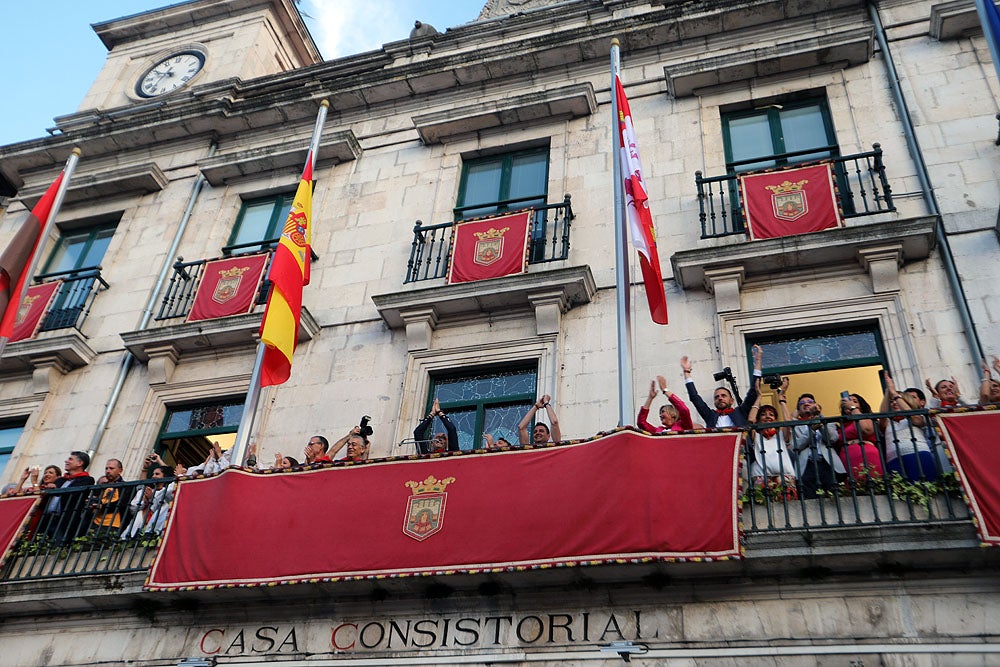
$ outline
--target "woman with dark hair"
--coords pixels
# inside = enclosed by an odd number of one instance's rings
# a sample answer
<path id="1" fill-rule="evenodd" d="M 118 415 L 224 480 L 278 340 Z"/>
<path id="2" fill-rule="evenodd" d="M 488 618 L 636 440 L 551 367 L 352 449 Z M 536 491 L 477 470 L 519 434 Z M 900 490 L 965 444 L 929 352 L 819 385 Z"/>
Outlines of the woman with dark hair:
<path id="1" fill-rule="evenodd" d="M 842 434 L 842 445 L 839 454 L 842 461 L 854 480 L 864 481 L 870 478 L 881 477 L 885 474 L 877 442 L 875 424 L 872 419 L 855 419 L 845 419 Z M 854 417 L 872 413 L 871 405 L 859 394 L 850 394 L 841 400 L 841 414 L 845 417 Z"/>
<path id="2" fill-rule="evenodd" d="M 926 417 L 922 415 L 900 416 L 879 419 L 879 424 L 885 435 L 886 467 L 890 474 L 898 473 L 910 481 L 935 481 L 938 475 L 937 460 L 925 435 Z M 919 409 L 914 399 L 907 393 L 897 391 L 892 378 L 886 375 L 886 389 L 879 412 L 905 412 Z"/>

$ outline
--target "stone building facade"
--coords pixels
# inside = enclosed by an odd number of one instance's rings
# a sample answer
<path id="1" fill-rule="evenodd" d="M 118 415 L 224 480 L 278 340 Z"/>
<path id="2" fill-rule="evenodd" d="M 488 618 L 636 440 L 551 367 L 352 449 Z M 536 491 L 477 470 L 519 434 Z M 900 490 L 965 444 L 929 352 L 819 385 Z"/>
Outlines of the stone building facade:
<path id="1" fill-rule="evenodd" d="M 466 449 L 477 447 L 484 432 L 509 434 L 535 395 L 552 394 L 565 437 L 587 437 L 617 425 L 617 357 L 609 46 L 617 36 L 655 221 L 671 323 L 663 328 L 648 321 L 641 284 L 632 285 L 635 403 L 659 372 L 680 388 L 679 357 L 688 355 L 703 388 L 710 373 L 728 365 L 742 384 L 750 371 L 749 344 L 792 357 L 776 370 L 793 376 L 792 389 L 834 397 L 850 382 L 878 404 L 878 369 L 887 368 L 904 387 L 954 375 L 969 398 L 978 386 L 980 354 L 1000 354 L 998 247 L 997 82 L 971 0 L 808 1 L 797 0 L 493 2 L 475 22 L 324 63 L 292 0 L 196 0 L 93 26 L 110 53 L 78 111 L 58 118 L 54 135 L 0 148 L 0 179 L 12 196 L 0 217 L 0 238 L 9 238 L 75 146 L 84 152 L 40 269 L 84 284 L 87 298 L 61 303 L 77 319 L 9 346 L 0 363 L 0 425 L 10 437 L 2 482 L 15 481 L 23 467 L 60 461 L 70 448 L 121 459 L 133 479 L 152 448 L 172 463 L 197 461 L 212 438 L 229 439 L 250 378 L 262 306 L 246 315 L 186 324 L 179 287 L 200 261 L 250 250 L 273 238 L 298 180 L 319 102 L 331 102 L 315 171 L 313 265 L 291 381 L 263 392 L 256 436 L 263 459 L 299 451 L 312 432 L 337 438 L 368 414 L 375 428 L 372 456 L 399 455 L 435 395 L 450 396 Z M 745 512 L 748 557 L 742 562 L 621 566 L 172 594 L 143 593 L 140 574 L 106 574 L 0 583 L 4 661 L 9 665 L 174 664 L 189 656 L 229 664 L 615 664 L 612 640 L 645 645 L 648 664 L 918 665 L 999 664 L 997 556 L 979 547 L 971 521 L 754 531 Z M 837 159 L 846 226 L 813 234 L 749 241 L 733 198 L 736 173 L 819 158 Z M 528 203 L 538 210 L 528 273 L 483 283 L 447 285 L 442 270 L 450 224 L 461 217 L 513 210 Z M 191 79 L 164 81 L 155 68 L 180 57 Z M 253 508 L 225 508 L 252 525 Z"/>

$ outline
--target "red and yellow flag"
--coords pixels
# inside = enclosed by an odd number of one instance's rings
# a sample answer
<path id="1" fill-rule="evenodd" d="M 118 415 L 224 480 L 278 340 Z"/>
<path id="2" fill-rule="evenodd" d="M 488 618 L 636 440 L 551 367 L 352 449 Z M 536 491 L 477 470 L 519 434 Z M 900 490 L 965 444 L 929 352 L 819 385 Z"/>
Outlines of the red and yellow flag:
<path id="1" fill-rule="evenodd" d="M 302 287 L 309 283 L 312 204 L 312 155 L 310 151 L 298 188 L 271 265 L 269 276 L 272 285 L 261 327 L 260 338 L 266 345 L 261 372 L 260 386 L 268 386 L 284 383 L 289 379 L 293 354 L 297 343 L 302 303 Z"/>
<path id="2" fill-rule="evenodd" d="M 25 275 L 35 253 L 39 248 L 42 232 L 48 219 L 65 172 L 61 172 L 32 210 L 28 217 L 0 256 L 0 312 L 3 316 L 0 320 L 0 336 L 8 339 L 12 337 L 17 316 L 24 284 L 32 276 Z"/>

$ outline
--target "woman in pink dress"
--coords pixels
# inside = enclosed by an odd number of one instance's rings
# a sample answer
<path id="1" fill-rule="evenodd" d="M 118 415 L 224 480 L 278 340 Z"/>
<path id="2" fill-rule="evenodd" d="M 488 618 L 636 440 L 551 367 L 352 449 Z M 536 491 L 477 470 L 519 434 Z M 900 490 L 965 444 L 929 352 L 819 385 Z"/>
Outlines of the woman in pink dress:
<path id="1" fill-rule="evenodd" d="M 881 457 L 877 444 L 875 424 L 872 419 L 845 419 L 842 435 L 843 444 L 839 453 L 841 459 L 854 480 L 863 481 L 869 478 L 883 477 L 884 471 Z M 846 417 L 872 413 L 871 407 L 863 397 L 857 394 L 849 394 L 841 403 L 841 414 Z"/>

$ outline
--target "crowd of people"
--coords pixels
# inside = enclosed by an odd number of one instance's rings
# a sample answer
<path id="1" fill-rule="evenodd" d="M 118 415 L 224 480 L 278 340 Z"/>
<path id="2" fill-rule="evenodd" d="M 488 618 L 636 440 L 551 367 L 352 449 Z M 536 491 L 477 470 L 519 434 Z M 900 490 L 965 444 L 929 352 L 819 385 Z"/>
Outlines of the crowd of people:
<path id="1" fill-rule="evenodd" d="M 652 434 L 727 427 L 747 429 L 745 444 L 748 477 L 753 484 L 778 489 L 787 497 L 811 498 L 845 480 L 864 481 L 896 474 L 909 481 L 930 481 L 953 470 L 926 409 L 966 406 L 955 378 L 925 383 L 931 399 L 918 386 L 899 390 L 887 372 L 884 377 L 885 389 L 877 413 L 862 395 L 845 391 L 840 395 L 839 416 L 827 417 L 812 393 L 801 393 L 789 408 L 789 378 L 768 377 L 778 405 L 762 404 L 763 349 L 752 347 L 754 366 L 746 396 L 740 399 L 728 368 L 714 379 L 729 379 L 731 388 L 722 385 L 713 390 L 711 407 L 700 395 L 693 379 L 693 365 L 686 356 L 680 360 L 687 396 L 702 422 L 695 422 L 686 401 L 670 390 L 662 374 L 650 383 L 648 395 L 637 416 L 637 427 Z M 125 483 L 121 460 L 108 458 L 103 476 L 96 480 L 87 472 L 91 460 L 86 452 L 72 451 L 61 468 L 55 465 L 25 468 L 16 485 L 10 485 L 3 495 L 39 493 L 44 496 L 31 530 L 61 545 L 87 534 L 107 539 L 126 540 L 161 534 L 176 488 L 176 477 L 217 474 L 231 466 L 230 452 L 214 442 L 204 462 L 190 468 L 169 465 L 154 451 L 143 462 L 148 481 L 140 485 Z M 303 449 L 301 461 L 277 451 L 270 467 L 257 461 L 258 446 L 251 443 L 245 465 L 255 469 L 290 470 L 306 466 L 366 461 L 369 457 L 371 428 L 366 417 L 332 445 L 324 435 L 312 435 Z M 461 450 L 456 427 L 435 398 L 431 409 L 412 432 L 416 453 L 424 456 Z M 560 425 L 549 395 L 543 395 L 532 405 L 517 426 L 519 445 L 541 445 L 562 440 Z M 993 356 L 991 366 L 984 361 L 978 404 L 1000 404 L 1000 358 Z M 509 440 L 484 433 L 483 449 L 511 447 Z M 659 425 L 647 421 L 654 401 L 662 394 L 667 402 L 658 409 Z M 535 419 L 544 410 L 548 423 Z M 431 430 L 436 419 L 444 430 Z"/>

